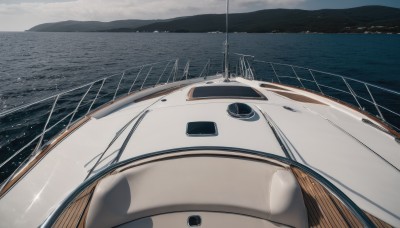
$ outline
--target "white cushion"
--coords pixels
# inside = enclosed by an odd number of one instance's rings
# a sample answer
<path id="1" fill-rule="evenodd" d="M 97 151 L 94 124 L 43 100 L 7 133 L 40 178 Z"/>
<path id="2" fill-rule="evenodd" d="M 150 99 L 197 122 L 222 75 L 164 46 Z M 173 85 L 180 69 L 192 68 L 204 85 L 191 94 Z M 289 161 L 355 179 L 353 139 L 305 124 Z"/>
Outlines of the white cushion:
<path id="1" fill-rule="evenodd" d="M 270 164 L 240 159 L 216 157 L 191 157 L 155 162 L 136 167 L 108 177 L 101 181 L 97 186 L 91 201 L 86 222 L 87 227 L 111 227 L 135 220 L 159 214 L 186 211 L 202 211 L 223 212 L 246 215 L 264 219 L 296 227 L 307 227 L 307 216 L 300 188 L 295 178 L 291 172 L 281 167 Z"/>

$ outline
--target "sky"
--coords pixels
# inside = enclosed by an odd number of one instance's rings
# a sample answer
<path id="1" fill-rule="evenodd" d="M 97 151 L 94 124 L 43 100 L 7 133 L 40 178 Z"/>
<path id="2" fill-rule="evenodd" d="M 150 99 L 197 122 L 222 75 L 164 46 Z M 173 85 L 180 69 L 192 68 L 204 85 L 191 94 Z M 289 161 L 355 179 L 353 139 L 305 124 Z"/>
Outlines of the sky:
<path id="1" fill-rule="evenodd" d="M 164 19 L 183 16 L 187 16 L 208 13 L 223 13 L 225 10 L 225 0 L 197 0 L 193 1 L 185 0 L 0 0 L 0 31 L 24 31 L 38 24 L 50 22 L 55 22 L 68 20 L 93 21 L 107 21 L 127 19 Z M 382 5 L 400 8 L 400 0 L 231 0 L 231 12 L 249 12 L 263 9 L 284 8 L 291 8 L 313 10 L 317 9 L 336 8 L 347 8 L 368 5 Z"/>

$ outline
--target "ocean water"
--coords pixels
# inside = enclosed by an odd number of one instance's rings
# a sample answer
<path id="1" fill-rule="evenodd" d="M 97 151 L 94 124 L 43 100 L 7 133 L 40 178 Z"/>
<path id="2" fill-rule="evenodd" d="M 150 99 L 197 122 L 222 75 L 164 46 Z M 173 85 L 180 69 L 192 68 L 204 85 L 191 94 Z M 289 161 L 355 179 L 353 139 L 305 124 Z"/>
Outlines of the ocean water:
<path id="1" fill-rule="evenodd" d="M 5 111 L 110 75 L 118 73 L 125 69 L 143 64 L 179 58 L 182 69 L 187 60 L 191 61 L 190 74 L 194 76 L 199 74 L 209 58 L 212 62 L 212 72 L 221 71 L 222 65 L 224 34 L 184 34 L 162 33 L 34 33 L 30 32 L 12 33 L 0 33 L 0 113 Z M 230 44 L 231 52 L 253 55 L 256 59 L 302 66 L 351 77 L 394 90 L 400 91 L 400 35 L 304 34 L 232 34 Z M 11 117 L 0 117 L 0 163 L 4 161 L 28 142 L 43 129 L 47 114 L 51 107 L 51 102 L 46 102 L 41 106 L 36 106 Z M 395 96 L 371 89 L 379 103 L 392 108 L 400 113 L 400 96 Z M 51 123 L 75 106 L 83 93 L 64 97 Z M 32 146 L 0 169 L 0 182 L 28 156 L 34 147 Z M 257 79 L 275 80 L 268 65 L 260 63 L 253 63 Z M 326 84 L 335 85 L 346 90 L 340 78 L 328 77 L 316 74 L 318 80 L 325 80 Z M 325 88 L 328 95 L 335 96 L 354 104 L 351 96 L 342 96 Z M 292 69 L 276 67 L 279 74 L 293 76 Z M 356 89 L 364 90 L 360 94 L 368 96 L 362 85 L 350 81 L 350 85 Z M 400 125 L 399 117 L 384 113 L 392 122 Z M 375 114 L 371 105 L 364 105 Z M 307 72 L 298 72 L 301 77 Z M 235 64 L 230 65 L 234 72 Z M 293 84 L 297 81 L 287 81 Z M 62 129 L 55 128 L 55 132 Z"/>

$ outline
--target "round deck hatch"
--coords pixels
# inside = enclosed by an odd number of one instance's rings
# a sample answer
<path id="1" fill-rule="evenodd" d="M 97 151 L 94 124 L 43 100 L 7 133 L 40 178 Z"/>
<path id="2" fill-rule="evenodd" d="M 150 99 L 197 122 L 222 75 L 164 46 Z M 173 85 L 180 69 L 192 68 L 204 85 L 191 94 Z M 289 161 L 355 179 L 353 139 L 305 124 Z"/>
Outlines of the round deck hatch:
<path id="1" fill-rule="evenodd" d="M 240 119 L 247 119 L 252 118 L 255 114 L 254 110 L 248 105 L 243 103 L 234 103 L 229 105 L 227 110 L 230 116 Z"/>

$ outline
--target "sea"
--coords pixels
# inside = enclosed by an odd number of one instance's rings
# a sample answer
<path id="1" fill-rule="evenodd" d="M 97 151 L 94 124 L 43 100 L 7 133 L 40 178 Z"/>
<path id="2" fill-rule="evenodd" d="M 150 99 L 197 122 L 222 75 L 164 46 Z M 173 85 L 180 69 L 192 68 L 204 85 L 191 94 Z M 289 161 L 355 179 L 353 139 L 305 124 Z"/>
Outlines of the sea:
<path id="1" fill-rule="evenodd" d="M 189 61 L 189 77 L 199 76 L 206 63 L 210 60 L 212 73 L 222 72 L 225 35 L 216 33 L 193 34 L 179 33 L 48 33 L 26 32 L 0 32 L 0 114 L 13 109 L 111 75 L 120 75 L 123 70 L 150 63 L 179 60 L 180 75 Z M 318 91 L 308 69 L 315 69 L 314 76 L 321 84 L 348 91 L 348 85 L 361 96 L 372 100 L 362 81 L 378 87 L 369 87 L 377 103 L 400 114 L 400 95 L 380 89 L 381 87 L 400 92 L 400 35 L 396 34 L 257 34 L 236 33 L 229 36 L 229 44 L 231 56 L 231 72 L 237 72 L 237 60 L 241 54 L 251 55 L 247 59 L 252 66 L 256 79 L 278 82 L 279 78 L 285 83 L 297 86 L 309 86 Z M 21 164 L 26 160 L 35 148 L 35 143 L 26 148 L 11 160 L 6 160 L 43 131 L 53 100 L 49 100 L 32 107 L 26 108 L 13 114 L 0 117 L 0 182 L 5 179 Z M 49 125 L 50 126 L 76 106 L 84 91 L 61 98 Z M 324 94 L 338 98 L 357 106 L 357 102 L 350 94 L 322 87 Z M 400 126 L 400 118 L 389 111 L 383 110 L 385 119 L 396 126 Z M 281 78 L 275 76 L 270 64 L 254 60 L 302 66 L 306 69 L 294 67 L 297 76 L 289 65 L 275 65 L 275 70 Z M 359 99 L 360 106 L 375 115 L 379 115 L 374 105 Z M 65 123 L 44 137 L 43 144 L 64 127 Z M 159 74 L 152 72 L 147 82 L 157 80 Z M 347 86 L 339 74 L 359 81 L 348 80 Z M 302 85 L 292 77 L 300 77 L 305 79 Z M 134 77 L 134 71 L 125 77 Z M 329 71 L 332 75 L 321 73 Z M 89 93 L 95 95 L 94 89 Z"/>

